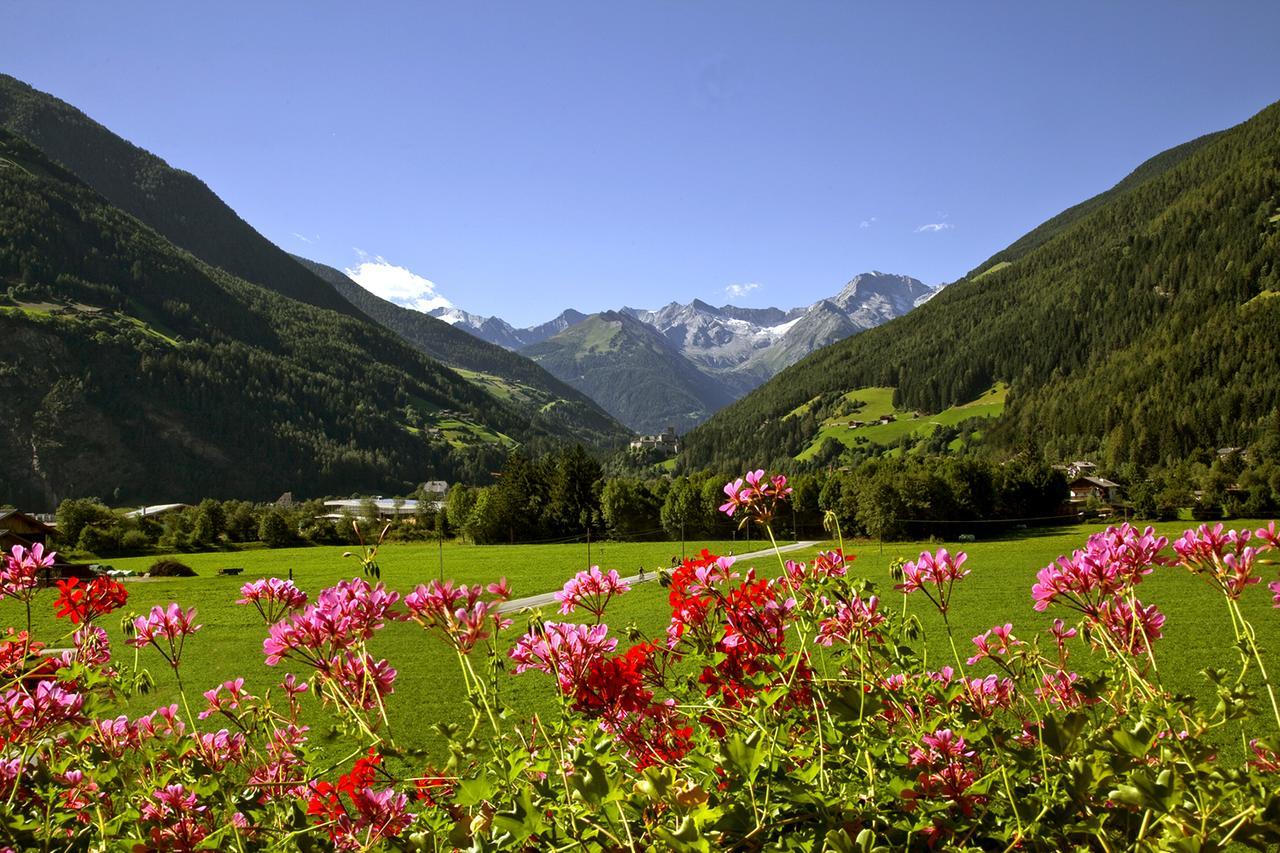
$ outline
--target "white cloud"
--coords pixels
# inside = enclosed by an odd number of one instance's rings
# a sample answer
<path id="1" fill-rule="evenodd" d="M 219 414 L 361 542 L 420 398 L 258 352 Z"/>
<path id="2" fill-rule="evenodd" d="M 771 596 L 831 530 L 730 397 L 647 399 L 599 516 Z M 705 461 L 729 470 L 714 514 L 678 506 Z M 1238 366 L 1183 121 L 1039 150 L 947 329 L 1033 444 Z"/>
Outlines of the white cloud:
<path id="1" fill-rule="evenodd" d="M 916 233 L 927 232 L 939 232 L 952 229 L 955 227 L 952 223 L 940 222 L 938 223 L 931 223 L 922 225 L 915 230 Z"/>
<path id="2" fill-rule="evenodd" d="M 315 235 L 314 237 L 308 237 L 298 232 L 292 232 L 292 236 L 297 240 L 307 244 L 312 244 L 319 239 L 319 235 Z"/>
<path id="3" fill-rule="evenodd" d="M 869 228 L 873 225 L 878 221 L 878 217 L 873 216 L 868 219 L 861 221 L 858 227 L 861 229 L 865 229 Z"/>
<path id="4" fill-rule="evenodd" d="M 453 307 L 452 303 L 438 292 L 434 283 L 404 267 L 395 265 L 380 256 L 370 256 L 357 248 L 357 253 L 361 260 L 357 266 L 345 270 L 346 274 L 367 290 L 400 306 L 425 312 L 442 307 Z"/>
<path id="5" fill-rule="evenodd" d="M 753 282 L 741 284 L 732 284 L 725 287 L 724 291 L 726 295 L 732 298 L 741 298 L 754 291 L 760 289 L 763 285 Z"/>

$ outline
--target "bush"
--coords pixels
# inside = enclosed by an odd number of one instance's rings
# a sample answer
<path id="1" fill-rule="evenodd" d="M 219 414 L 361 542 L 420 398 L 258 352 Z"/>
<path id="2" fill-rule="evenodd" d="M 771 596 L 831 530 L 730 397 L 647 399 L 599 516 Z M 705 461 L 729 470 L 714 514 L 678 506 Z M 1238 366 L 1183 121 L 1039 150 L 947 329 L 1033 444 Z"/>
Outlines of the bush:
<path id="1" fill-rule="evenodd" d="M 146 551 L 151 545 L 151 540 L 143 531 L 134 529 L 132 530 L 126 530 L 121 537 L 120 542 L 120 550 L 125 553 L 140 553 Z"/>
<path id="2" fill-rule="evenodd" d="M 147 574 L 151 577 L 193 577 L 198 575 L 193 569 L 177 560 L 167 558 L 159 560 L 152 564 Z"/>
<path id="3" fill-rule="evenodd" d="M 109 555 L 118 553 L 121 549 L 121 531 L 116 526 L 109 527 L 96 524 L 86 525 L 81 529 L 77 545 L 77 550 L 97 555 Z"/>
<path id="4" fill-rule="evenodd" d="M 283 513 L 279 509 L 271 508 L 264 513 L 259 525 L 259 539 L 271 548 L 286 547 L 294 542 L 296 537 Z"/>

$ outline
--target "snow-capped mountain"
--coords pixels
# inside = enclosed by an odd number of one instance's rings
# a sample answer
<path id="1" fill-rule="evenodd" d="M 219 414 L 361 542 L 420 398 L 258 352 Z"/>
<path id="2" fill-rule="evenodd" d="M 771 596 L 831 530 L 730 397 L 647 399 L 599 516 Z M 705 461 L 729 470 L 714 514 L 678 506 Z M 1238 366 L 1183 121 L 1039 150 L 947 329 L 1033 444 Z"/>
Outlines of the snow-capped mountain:
<path id="1" fill-rule="evenodd" d="M 808 305 L 788 309 L 715 306 L 698 299 L 686 304 L 674 302 L 657 309 L 624 307 L 615 313 L 632 317 L 660 334 L 680 358 L 720 386 L 735 399 L 815 350 L 898 317 L 927 300 L 938 290 L 910 277 L 873 271 L 855 276 L 835 295 Z M 454 307 L 442 307 L 429 313 L 485 340 L 533 357 L 560 379 L 584 391 L 582 370 L 567 367 L 577 363 L 570 351 L 579 339 L 588 340 L 590 336 L 565 336 L 566 332 L 590 317 L 570 308 L 546 324 L 520 329 L 498 318 L 475 315 Z M 553 339 L 561 342 L 554 360 L 536 346 Z M 635 412 L 610 412 L 625 422 L 635 421 Z"/>

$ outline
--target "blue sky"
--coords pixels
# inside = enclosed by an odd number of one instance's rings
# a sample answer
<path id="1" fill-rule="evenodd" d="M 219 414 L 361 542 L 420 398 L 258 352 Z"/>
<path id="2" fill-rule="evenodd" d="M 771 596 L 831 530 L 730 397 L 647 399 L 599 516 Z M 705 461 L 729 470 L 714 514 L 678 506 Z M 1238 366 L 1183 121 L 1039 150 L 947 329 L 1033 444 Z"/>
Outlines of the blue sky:
<path id="1" fill-rule="evenodd" d="M 346 269 L 365 265 L 366 281 L 405 293 L 430 286 L 459 307 L 526 325 L 571 306 L 586 311 L 689 300 L 792 307 L 832 294 L 853 274 L 873 269 L 910 274 L 932 284 L 955 279 L 1044 219 L 1117 181 L 1146 157 L 1192 137 L 1237 123 L 1280 97 L 1280 3 L 776 3 L 726 2 L 310 3 L 128 4 L 7 3 L 0 35 L 0 69 L 74 104 L 121 135 L 201 177 L 249 222 L 282 247 Z"/>

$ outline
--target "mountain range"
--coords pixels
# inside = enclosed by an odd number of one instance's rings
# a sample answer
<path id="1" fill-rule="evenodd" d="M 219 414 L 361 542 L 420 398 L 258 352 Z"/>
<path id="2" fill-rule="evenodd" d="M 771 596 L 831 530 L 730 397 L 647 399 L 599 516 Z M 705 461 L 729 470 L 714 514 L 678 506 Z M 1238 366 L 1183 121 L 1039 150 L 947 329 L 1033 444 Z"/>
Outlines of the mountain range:
<path id="1" fill-rule="evenodd" d="M 758 464 L 793 465 L 825 427 L 814 412 L 840 400 L 867 399 L 870 389 L 890 389 L 899 412 L 927 414 L 1009 390 L 1002 414 L 983 430 L 983 442 L 996 453 L 1059 460 L 1094 458 L 1111 466 L 1146 466 L 1188 459 L 1213 460 L 1218 447 L 1244 447 L 1266 435 L 1280 447 L 1280 191 L 1280 103 L 1235 127 L 1185 143 L 1151 158 L 1114 186 L 1047 221 L 905 316 L 806 356 L 687 435 L 680 465 L 693 470 L 713 466 L 727 472 Z"/>
<path id="2" fill-rule="evenodd" d="M 696 299 L 686 304 L 675 302 L 654 310 L 627 307 L 590 316 L 569 309 L 547 323 L 519 329 L 499 318 L 474 315 L 454 307 L 434 309 L 431 314 L 480 338 L 528 356 L 562 380 L 587 394 L 626 425 L 641 432 L 655 432 L 669 425 L 683 431 L 698 424 L 715 412 L 813 351 L 898 317 L 929 300 L 938 290 L 908 276 L 871 272 L 855 276 L 835 295 L 806 306 L 788 309 L 717 306 Z"/>

